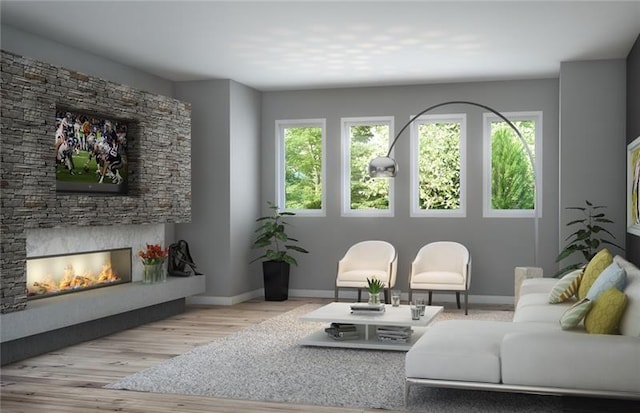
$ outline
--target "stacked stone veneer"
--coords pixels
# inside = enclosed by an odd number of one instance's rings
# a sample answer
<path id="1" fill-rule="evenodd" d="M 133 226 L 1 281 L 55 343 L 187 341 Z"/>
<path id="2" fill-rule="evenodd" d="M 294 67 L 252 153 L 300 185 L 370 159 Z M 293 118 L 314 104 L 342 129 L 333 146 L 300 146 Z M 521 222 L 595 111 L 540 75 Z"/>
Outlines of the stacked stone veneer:
<path id="1" fill-rule="evenodd" d="M 191 105 L 172 98 L 157 95 L 2 51 L 1 69 L 0 184 L 1 210 L 0 271 L 1 313 L 26 309 L 26 229 L 39 228 L 183 222 L 190 222 L 191 215 Z M 92 113 L 128 122 L 128 174 L 129 192 L 125 195 L 106 195 L 56 192 L 54 145 L 56 109 Z"/>

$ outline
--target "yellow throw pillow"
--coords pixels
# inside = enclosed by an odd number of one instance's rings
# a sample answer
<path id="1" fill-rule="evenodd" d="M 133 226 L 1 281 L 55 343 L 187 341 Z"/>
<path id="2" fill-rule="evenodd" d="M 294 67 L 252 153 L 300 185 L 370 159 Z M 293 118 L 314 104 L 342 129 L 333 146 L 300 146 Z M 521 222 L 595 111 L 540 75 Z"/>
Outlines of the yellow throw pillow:
<path id="1" fill-rule="evenodd" d="M 627 296 L 616 288 L 612 287 L 600 295 L 593 303 L 592 307 L 586 315 L 584 322 L 585 329 L 588 333 L 595 334 L 617 334 L 619 323 L 624 313 L 627 303 Z"/>
<path id="2" fill-rule="evenodd" d="M 577 269 L 565 275 L 555 284 L 550 293 L 548 301 L 551 304 L 561 303 L 573 297 L 578 290 L 583 273 L 583 269 Z"/>
<path id="3" fill-rule="evenodd" d="M 600 251 L 590 260 L 585 269 L 584 274 L 580 283 L 578 291 L 578 299 L 580 300 L 586 297 L 588 292 L 592 285 L 603 270 L 609 266 L 613 262 L 613 258 L 610 252 L 605 248 Z"/>

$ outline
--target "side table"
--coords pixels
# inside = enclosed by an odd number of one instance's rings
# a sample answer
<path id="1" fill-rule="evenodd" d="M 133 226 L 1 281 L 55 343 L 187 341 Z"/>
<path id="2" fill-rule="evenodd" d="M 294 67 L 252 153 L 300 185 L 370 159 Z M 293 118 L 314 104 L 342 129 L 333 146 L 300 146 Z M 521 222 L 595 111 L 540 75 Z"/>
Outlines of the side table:
<path id="1" fill-rule="evenodd" d="M 543 278 L 543 269 L 539 267 L 515 267 L 514 282 L 514 307 L 517 306 L 519 298 L 521 285 L 524 280 L 530 278 Z"/>

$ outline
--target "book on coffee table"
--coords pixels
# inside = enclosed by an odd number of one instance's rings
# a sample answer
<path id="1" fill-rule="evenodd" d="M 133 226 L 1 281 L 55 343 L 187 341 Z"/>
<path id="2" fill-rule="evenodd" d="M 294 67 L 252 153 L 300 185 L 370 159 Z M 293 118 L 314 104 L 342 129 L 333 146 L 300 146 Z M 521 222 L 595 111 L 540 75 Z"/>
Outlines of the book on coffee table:
<path id="1" fill-rule="evenodd" d="M 354 332 L 343 332 L 329 333 L 328 331 L 327 335 L 331 338 L 338 341 L 347 340 L 352 340 L 359 339 L 361 335 L 357 332 L 353 331 Z"/>
<path id="2" fill-rule="evenodd" d="M 383 313 L 385 310 L 385 304 L 383 303 L 378 304 L 360 303 L 353 303 L 350 307 L 352 313 L 364 314 L 368 313 L 375 314 Z"/>
<path id="3" fill-rule="evenodd" d="M 384 341 L 388 341 L 407 342 L 411 336 L 413 332 L 412 327 L 402 326 L 379 326 L 375 329 L 379 340 Z"/>

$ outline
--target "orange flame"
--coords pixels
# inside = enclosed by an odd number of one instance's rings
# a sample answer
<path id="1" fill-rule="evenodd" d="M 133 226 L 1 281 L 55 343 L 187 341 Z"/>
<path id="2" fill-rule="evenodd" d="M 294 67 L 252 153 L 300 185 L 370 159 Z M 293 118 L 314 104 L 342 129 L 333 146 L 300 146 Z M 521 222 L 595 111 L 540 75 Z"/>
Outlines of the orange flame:
<path id="1" fill-rule="evenodd" d="M 42 295 L 63 292 L 69 290 L 76 290 L 119 281 L 120 277 L 112 269 L 110 264 L 104 264 L 101 271 L 97 274 L 86 272 L 82 275 L 74 274 L 73 266 L 67 265 L 62 275 L 57 283 L 52 275 L 48 274 L 42 277 L 39 281 L 35 281 L 27 287 L 29 296 Z"/>

